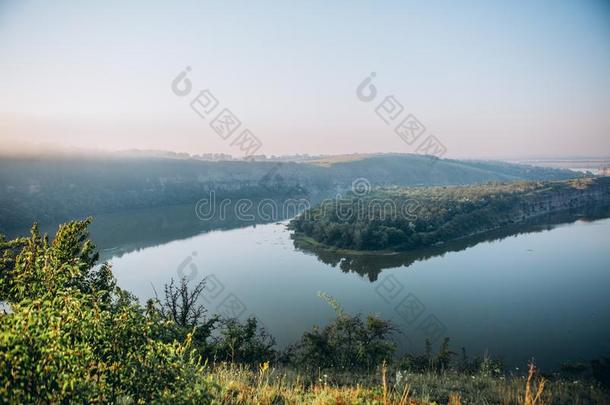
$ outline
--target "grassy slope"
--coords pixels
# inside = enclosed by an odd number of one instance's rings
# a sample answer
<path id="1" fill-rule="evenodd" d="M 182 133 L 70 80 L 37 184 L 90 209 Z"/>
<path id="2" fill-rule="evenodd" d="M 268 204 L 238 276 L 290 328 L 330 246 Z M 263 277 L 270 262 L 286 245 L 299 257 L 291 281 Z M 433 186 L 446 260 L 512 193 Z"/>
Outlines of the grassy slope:
<path id="1" fill-rule="evenodd" d="M 299 404 L 303 403 L 320 404 L 448 404 L 525 404 L 529 405 L 556 404 L 608 403 L 608 391 L 585 380 L 566 380 L 558 379 L 546 380 L 532 373 L 531 380 L 524 376 L 493 377 L 481 374 L 471 375 L 452 372 L 418 374 L 402 372 L 399 377 L 395 370 L 389 371 L 381 367 L 378 373 L 365 376 L 359 376 L 350 374 L 338 375 L 321 374 L 314 376 L 313 383 L 310 377 L 305 377 L 289 370 L 261 369 L 256 372 L 231 364 L 222 364 L 211 367 L 209 380 L 218 385 L 219 391 L 216 396 L 217 403 L 246 404 Z M 541 386 L 541 394 L 538 401 L 533 400 Z"/>

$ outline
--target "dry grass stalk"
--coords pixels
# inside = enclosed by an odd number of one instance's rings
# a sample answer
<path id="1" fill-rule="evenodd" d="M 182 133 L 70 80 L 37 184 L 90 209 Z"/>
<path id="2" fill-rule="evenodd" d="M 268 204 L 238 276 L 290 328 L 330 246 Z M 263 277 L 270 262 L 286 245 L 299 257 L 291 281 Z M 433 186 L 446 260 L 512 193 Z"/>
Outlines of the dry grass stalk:
<path id="1" fill-rule="evenodd" d="M 460 405 L 461 403 L 461 398 L 459 394 L 460 393 L 453 393 L 449 395 L 448 405 Z"/>
<path id="2" fill-rule="evenodd" d="M 541 396 L 544 390 L 544 386 L 546 382 L 544 378 L 540 378 L 539 382 L 534 387 L 534 380 L 536 372 L 536 368 L 534 364 L 530 362 L 528 370 L 528 376 L 526 384 L 526 388 L 524 402 L 525 405 L 545 405 L 541 398 Z"/>
<path id="3" fill-rule="evenodd" d="M 399 405 L 406 405 L 408 400 L 410 404 L 409 398 L 410 386 L 407 384 L 405 384 L 405 386 L 399 402 Z"/>
<path id="4" fill-rule="evenodd" d="M 388 397 L 387 374 L 387 365 L 385 361 L 385 359 L 382 364 L 381 369 L 383 388 L 383 403 L 384 405 L 388 405 L 389 404 Z"/>

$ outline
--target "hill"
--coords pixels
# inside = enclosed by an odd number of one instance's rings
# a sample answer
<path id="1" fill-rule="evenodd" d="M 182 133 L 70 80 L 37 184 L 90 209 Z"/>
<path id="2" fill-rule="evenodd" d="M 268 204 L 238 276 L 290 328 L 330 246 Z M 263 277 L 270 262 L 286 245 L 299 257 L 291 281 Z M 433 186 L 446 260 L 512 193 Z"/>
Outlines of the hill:
<path id="1" fill-rule="evenodd" d="M 182 155 L 177 158 L 162 155 L 156 156 L 143 155 L 127 156 L 119 154 L 115 156 L 52 156 L 0 157 L 0 231 L 29 225 L 33 221 L 54 222 L 101 213 L 116 212 L 127 209 L 156 207 L 196 202 L 214 190 L 218 198 L 281 198 L 302 197 L 314 199 L 349 190 L 354 179 L 365 178 L 373 186 L 449 185 L 483 183 L 491 181 L 556 180 L 576 177 L 580 175 L 570 171 L 494 162 L 480 162 L 439 159 L 430 156 L 395 154 L 362 156 L 357 159 L 339 159 L 322 165 L 315 161 L 306 163 L 263 161 L 207 161 Z"/>

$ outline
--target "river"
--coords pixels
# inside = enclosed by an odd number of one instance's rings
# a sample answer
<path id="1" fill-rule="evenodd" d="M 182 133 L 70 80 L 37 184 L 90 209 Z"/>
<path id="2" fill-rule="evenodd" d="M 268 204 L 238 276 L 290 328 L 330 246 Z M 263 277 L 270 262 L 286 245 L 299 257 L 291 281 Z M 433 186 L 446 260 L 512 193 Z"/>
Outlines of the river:
<path id="1" fill-rule="evenodd" d="M 526 228 L 495 233 L 426 251 L 386 256 L 372 255 L 342 256 L 329 251 L 313 251 L 296 247 L 285 221 L 259 224 L 228 220 L 204 223 L 195 217 L 192 206 L 178 206 L 97 216 L 91 228 L 92 237 L 101 249 L 101 259 L 111 261 L 119 285 L 135 294 L 143 303 L 172 278 L 187 277 L 194 280 L 208 277 L 205 305 L 211 311 L 242 318 L 255 315 L 276 339 L 280 347 L 293 342 L 314 325 L 323 325 L 334 317 L 333 309 L 317 295 L 324 292 L 334 297 L 349 313 L 376 314 L 394 322 L 402 332 L 395 336 L 401 351 L 422 351 L 426 337 L 436 346 L 444 336 L 450 337 L 452 350 L 460 354 L 463 346 L 470 358 L 486 353 L 501 358 L 509 368 L 523 368 L 531 357 L 542 367 L 558 368 L 563 361 L 587 362 L 610 351 L 610 219 L 605 215 L 577 215 L 536 224 Z"/>

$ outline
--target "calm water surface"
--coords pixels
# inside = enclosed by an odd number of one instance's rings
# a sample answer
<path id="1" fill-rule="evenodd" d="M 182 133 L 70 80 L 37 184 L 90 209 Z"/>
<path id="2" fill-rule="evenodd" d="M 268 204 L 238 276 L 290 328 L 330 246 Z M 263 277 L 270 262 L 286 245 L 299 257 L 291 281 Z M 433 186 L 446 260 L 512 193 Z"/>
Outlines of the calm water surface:
<path id="1" fill-rule="evenodd" d="M 546 368 L 557 368 L 562 361 L 588 361 L 610 350 L 610 219 L 583 220 L 551 226 L 536 227 L 516 235 L 495 235 L 431 251 L 404 255 L 343 257 L 329 252 L 312 252 L 296 248 L 285 222 L 255 225 L 231 229 L 244 223 L 202 224 L 193 219 L 192 206 L 164 209 L 100 216 L 93 222 L 92 235 L 102 250 L 102 258 L 112 263 L 119 285 L 135 294 L 143 301 L 154 295 L 153 285 L 159 292 L 170 278 L 183 275 L 199 279 L 210 275 L 207 307 L 212 311 L 242 317 L 256 315 L 282 346 L 292 342 L 315 324 L 321 325 L 333 318 L 334 312 L 317 294 L 322 291 L 332 295 L 351 313 L 375 313 L 394 322 L 403 332 L 397 336 L 401 350 L 422 351 L 426 337 L 438 343 L 441 336 L 449 336 L 456 353 L 464 346 L 469 356 L 480 356 L 486 351 L 502 358 L 510 367 L 524 367 L 530 357 Z"/>

